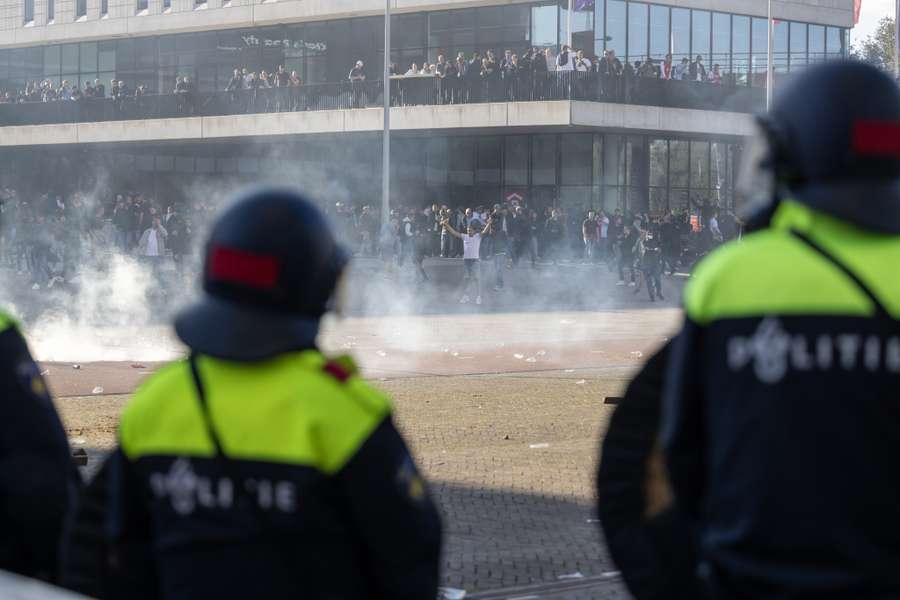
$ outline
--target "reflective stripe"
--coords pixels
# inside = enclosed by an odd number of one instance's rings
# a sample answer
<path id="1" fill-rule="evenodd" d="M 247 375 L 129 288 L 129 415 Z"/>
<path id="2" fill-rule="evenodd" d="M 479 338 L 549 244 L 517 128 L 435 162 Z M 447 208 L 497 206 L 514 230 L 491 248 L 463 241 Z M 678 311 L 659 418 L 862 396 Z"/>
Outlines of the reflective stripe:
<path id="1" fill-rule="evenodd" d="M 243 363 L 224 361 L 205 356 L 198 357 L 197 366 L 204 385 L 210 414 L 225 454 L 233 458 L 312 466 L 328 474 L 340 470 L 391 411 L 388 399 L 354 375 L 341 383 L 323 370 L 327 360 L 315 350 L 286 354 L 263 362 Z M 179 362 L 164 368 L 143 385 L 124 412 L 120 429 L 120 442 L 125 453 L 132 460 L 148 455 L 213 456 L 214 452 L 187 362 Z"/>
<path id="2" fill-rule="evenodd" d="M 795 314 L 869 316 L 875 315 L 875 305 L 855 283 L 829 261 L 790 233 L 791 228 L 802 232 L 820 245 L 849 269 L 875 294 L 893 318 L 900 317 L 900 278 L 895 277 L 896 267 L 900 262 L 900 236 L 887 236 L 864 231 L 795 203 L 786 201 L 776 212 L 772 228 L 745 237 L 742 241 L 727 244 L 701 262 L 685 290 L 685 307 L 690 318 L 702 325 L 719 319 L 749 317 L 770 314 L 790 315 Z"/>
<path id="3" fill-rule="evenodd" d="M 6 314 L 0 311 L 0 333 L 12 327 L 16 327 L 16 322 L 12 318 Z"/>

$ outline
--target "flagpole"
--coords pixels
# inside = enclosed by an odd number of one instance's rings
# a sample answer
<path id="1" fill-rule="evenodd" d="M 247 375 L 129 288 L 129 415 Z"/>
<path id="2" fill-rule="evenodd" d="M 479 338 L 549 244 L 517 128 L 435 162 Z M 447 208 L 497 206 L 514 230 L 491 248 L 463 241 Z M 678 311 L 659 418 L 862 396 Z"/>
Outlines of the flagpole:
<path id="1" fill-rule="evenodd" d="M 567 23 L 567 43 L 571 51 L 573 42 L 573 18 L 574 0 L 568 0 Z"/>
<path id="2" fill-rule="evenodd" d="M 773 57 L 774 49 L 774 26 L 772 10 L 772 0 L 768 0 L 768 37 L 767 60 L 766 91 L 766 103 L 767 111 L 771 107 L 773 95 L 774 71 Z"/>

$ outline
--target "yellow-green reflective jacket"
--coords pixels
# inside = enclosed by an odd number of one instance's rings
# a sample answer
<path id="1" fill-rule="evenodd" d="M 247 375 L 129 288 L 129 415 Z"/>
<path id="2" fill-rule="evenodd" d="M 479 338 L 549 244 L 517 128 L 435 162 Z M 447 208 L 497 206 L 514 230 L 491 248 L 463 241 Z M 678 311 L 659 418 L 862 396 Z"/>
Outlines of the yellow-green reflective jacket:
<path id="1" fill-rule="evenodd" d="M 745 594 L 783 597 L 852 598 L 900 594 L 900 571 L 888 567 L 900 541 L 900 481 L 891 476 L 900 452 L 900 279 L 900 237 L 870 233 L 790 201 L 778 208 L 770 228 L 723 247 L 701 263 L 685 292 L 686 323 L 673 348 L 665 385 L 662 431 L 671 481 L 681 507 L 698 522 L 702 557 Z"/>
<path id="2" fill-rule="evenodd" d="M 350 362 L 329 360 L 312 349 L 256 362 L 231 362 L 200 355 L 194 362 L 200 384 L 196 385 L 189 359 L 164 367 L 141 387 L 121 416 L 119 451 L 112 458 L 113 495 L 122 507 L 110 528 L 114 542 L 136 538 L 155 555 L 161 593 L 164 598 L 253 597 L 353 598 L 374 596 L 395 598 L 433 597 L 437 586 L 440 526 L 436 511 L 404 443 L 391 422 L 389 400 L 357 376 Z"/>

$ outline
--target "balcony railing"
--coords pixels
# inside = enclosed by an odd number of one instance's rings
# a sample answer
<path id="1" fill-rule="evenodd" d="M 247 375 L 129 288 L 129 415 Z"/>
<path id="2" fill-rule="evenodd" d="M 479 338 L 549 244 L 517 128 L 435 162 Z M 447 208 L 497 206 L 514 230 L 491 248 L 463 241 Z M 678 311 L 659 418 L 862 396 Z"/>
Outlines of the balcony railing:
<path id="1" fill-rule="evenodd" d="M 569 72 L 551 72 L 513 79 L 442 79 L 430 76 L 392 77 L 390 86 L 392 106 L 458 105 L 491 102 L 520 102 L 558 100 L 579 100 L 693 109 L 753 112 L 764 108 L 765 90 L 745 86 L 631 77 L 604 77 L 595 73 Z M 248 90 L 133 96 L 40 102 L 0 103 L 0 126 L 11 126 L 90 122 L 303 111 L 337 110 L 383 106 L 383 85 L 382 81 L 363 81 Z"/>

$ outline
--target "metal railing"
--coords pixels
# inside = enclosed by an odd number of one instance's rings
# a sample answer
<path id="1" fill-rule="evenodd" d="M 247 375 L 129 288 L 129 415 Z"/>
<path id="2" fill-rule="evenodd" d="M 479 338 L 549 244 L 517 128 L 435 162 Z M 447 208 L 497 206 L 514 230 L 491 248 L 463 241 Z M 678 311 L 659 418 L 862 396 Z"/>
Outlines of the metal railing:
<path id="1" fill-rule="evenodd" d="M 568 72 L 530 73 L 518 78 L 439 78 L 432 76 L 391 77 L 391 106 L 459 105 L 490 102 L 518 102 L 560 100 L 595 101 L 668 107 L 753 112 L 765 108 L 765 93 L 763 89 L 737 85 L 620 76 L 606 77 L 596 73 Z M 383 106 L 383 81 L 344 82 L 249 90 L 133 96 L 40 102 L 0 103 L 0 126 L 53 124 L 284 112 L 352 109 Z"/>

